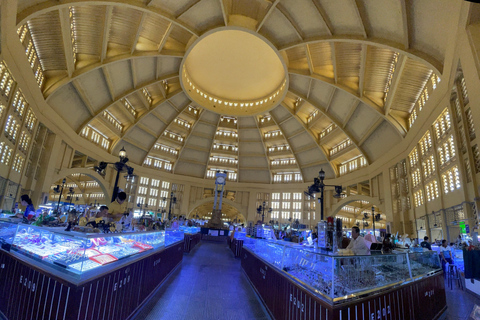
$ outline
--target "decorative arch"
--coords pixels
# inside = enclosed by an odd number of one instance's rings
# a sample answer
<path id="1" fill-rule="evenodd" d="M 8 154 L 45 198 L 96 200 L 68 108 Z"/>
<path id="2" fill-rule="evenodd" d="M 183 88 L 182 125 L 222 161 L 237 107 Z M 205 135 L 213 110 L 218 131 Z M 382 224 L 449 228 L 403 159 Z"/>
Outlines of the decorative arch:
<path id="1" fill-rule="evenodd" d="M 55 174 L 54 175 L 50 182 L 49 186 L 61 179 L 70 175 L 80 173 L 88 176 L 95 180 L 99 185 L 103 192 L 107 200 L 111 198 L 112 194 L 109 190 L 105 184 L 105 181 L 103 177 L 96 172 L 90 169 L 82 168 L 72 168 L 70 169 L 64 169 Z"/>
<path id="2" fill-rule="evenodd" d="M 189 217 L 192 212 L 198 207 L 202 205 L 207 203 L 214 202 L 214 197 L 208 197 L 208 198 L 197 200 L 189 209 L 187 217 Z M 244 211 L 241 206 L 237 203 L 231 200 L 225 198 L 221 201 L 225 204 L 231 205 L 233 207 L 239 211 L 239 215 L 243 217 L 246 222 L 247 218 L 243 212 Z"/>
<path id="3" fill-rule="evenodd" d="M 393 217 L 390 211 L 385 210 L 385 204 L 380 202 L 380 201 L 377 197 L 373 197 L 362 195 L 354 195 L 345 198 L 340 201 L 332 207 L 332 209 L 331 216 L 335 216 L 341 209 L 343 207 L 347 205 L 352 202 L 359 201 L 367 201 L 373 205 L 381 209 L 382 213 L 386 214 L 387 221 L 393 221 Z"/>

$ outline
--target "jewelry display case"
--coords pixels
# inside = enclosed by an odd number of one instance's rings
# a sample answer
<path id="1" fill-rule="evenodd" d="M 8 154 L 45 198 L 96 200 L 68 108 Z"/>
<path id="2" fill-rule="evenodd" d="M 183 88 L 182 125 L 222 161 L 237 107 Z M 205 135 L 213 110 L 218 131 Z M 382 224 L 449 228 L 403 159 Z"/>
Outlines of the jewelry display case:
<path id="1" fill-rule="evenodd" d="M 243 245 L 242 266 L 249 279 L 272 314 L 278 313 L 278 301 L 286 300 L 287 315 L 291 310 L 291 304 L 300 309 L 291 319 L 303 319 L 305 315 L 301 310 L 306 310 L 306 303 L 313 304 L 307 308 L 328 309 L 326 316 L 318 319 L 330 319 L 334 313 L 333 319 L 348 319 L 342 317 L 342 312 L 358 312 L 358 307 L 369 310 L 368 315 L 351 319 L 377 319 L 378 311 L 384 317 L 395 308 L 395 315 L 392 319 L 417 319 L 434 319 L 446 309 L 445 290 L 441 266 L 438 254 L 432 251 L 391 254 L 359 255 L 343 256 L 320 251 L 311 248 L 280 241 L 255 240 L 247 238 Z M 410 310 L 403 305 L 404 301 L 413 305 L 421 301 L 417 308 L 412 309 L 412 315 L 405 314 Z M 267 289 L 271 286 L 283 288 L 273 293 Z M 427 312 L 421 305 L 430 306 Z M 276 307 L 269 309 L 269 302 Z M 406 287 L 415 286 L 413 290 Z M 417 311 L 419 315 L 413 316 Z M 369 311 L 375 309 L 374 313 Z"/>
<path id="2" fill-rule="evenodd" d="M 9 251 L 14 239 L 17 228 L 17 224 L 9 222 L 1 221 L 0 222 L 0 243 L 3 250 Z"/>
<path id="3" fill-rule="evenodd" d="M 12 244 L 12 249 L 20 253 L 43 263 L 47 263 L 64 269 L 75 274 L 81 274 L 90 270 L 99 268 L 103 266 L 140 253 L 160 248 L 165 246 L 165 232 L 161 231 L 126 233 L 113 233 L 105 234 L 91 233 L 69 232 L 62 230 L 65 228 L 48 228 L 29 225 L 18 224 Z"/>

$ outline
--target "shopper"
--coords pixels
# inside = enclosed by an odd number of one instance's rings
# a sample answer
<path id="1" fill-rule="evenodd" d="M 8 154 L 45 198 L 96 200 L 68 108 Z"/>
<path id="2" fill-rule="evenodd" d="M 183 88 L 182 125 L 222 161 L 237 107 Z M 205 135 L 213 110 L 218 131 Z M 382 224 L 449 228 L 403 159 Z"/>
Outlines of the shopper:
<path id="1" fill-rule="evenodd" d="M 360 235 L 360 231 L 359 227 L 356 226 L 352 227 L 352 239 L 346 249 L 350 249 L 355 255 L 366 255 L 370 254 L 370 251 L 365 242 L 364 238 Z"/>
<path id="2" fill-rule="evenodd" d="M 28 195 L 25 194 L 21 196 L 21 205 L 26 207 L 25 211 L 23 215 L 23 218 L 30 220 L 34 217 L 35 217 L 35 209 L 31 200 Z"/>
<path id="3" fill-rule="evenodd" d="M 444 276 L 446 273 L 446 264 L 448 263 L 452 264 L 453 262 L 452 258 L 451 257 L 451 253 L 450 249 L 447 244 L 447 240 L 443 239 L 445 240 L 442 240 L 442 244 L 440 248 L 440 257 L 442 264 L 442 268 L 444 272 Z"/>
<path id="4" fill-rule="evenodd" d="M 423 248 L 425 248 L 431 251 L 432 250 L 431 245 L 428 241 L 428 236 L 425 236 L 424 239 L 425 240 L 421 242 L 420 245 Z"/>
<path id="5" fill-rule="evenodd" d="M 109 209 L 108 218 L 110 218 L 115 222 L 120 221 L 126 211 L 126 202 L 125 204 L 126 197 L 126 193 L 124 192 L 119 192 L 117 195 L 116 199 L 108 206 Z"/>
<path id="6" fill-rule="evenodd" d="M 98 213 L 96 214 L 96 218 L 106 218 L 108 217 L 108 213 L 109 209 L 107 206 L 101 206 Z"/>

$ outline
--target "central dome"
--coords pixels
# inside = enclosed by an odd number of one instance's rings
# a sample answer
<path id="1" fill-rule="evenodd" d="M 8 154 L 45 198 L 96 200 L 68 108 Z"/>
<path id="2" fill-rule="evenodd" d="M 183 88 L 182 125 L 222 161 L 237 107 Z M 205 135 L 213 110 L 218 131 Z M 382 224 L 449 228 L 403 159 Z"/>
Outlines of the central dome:
<path id="1" fill-rule="evenodd" d="M 185 56 L 181 66 L 182 84 L 188 95 L 201 106 L 216 112 L 229 115 L 248 115 L 257 114 L 269 110 L 283 100 L 287 87 L 287 76 L 286 67 L 275 47 L 262 37 L 245 30 L 222 28 L 208 33 L 197 40 L 191 47 Z"/>

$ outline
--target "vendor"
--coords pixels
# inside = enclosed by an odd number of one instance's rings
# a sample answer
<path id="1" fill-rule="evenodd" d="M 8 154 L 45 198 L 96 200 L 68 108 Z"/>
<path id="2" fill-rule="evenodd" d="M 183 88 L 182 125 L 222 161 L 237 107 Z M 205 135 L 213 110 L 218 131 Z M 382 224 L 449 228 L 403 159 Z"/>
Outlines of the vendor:
<path id="1" fill-rule="evenodd" d="M 35 216 L 35 209 L 31 200 L 28 195 L 25 194 L 21 196 L 21 205 L 26 207 L 25 211 L 23 215 L 23 218 L 30 220 Z"/>
<path id="2" fill-rule="evenodd" d="M 111 220 L 115 222 L 120 221 L 126 211 L 126 209 L 127 203 L 125 203 L 126 197 L 126 193 L 124 192 L 119 192 L 117 195 L 116 199 L 108 206 L 108 213 L 107 217 L 113 219 Z"/>
<path id="3" fill-rule="evenodd" d="M 371 252 L 370 251 L 365 242 L 364 238 L 360 236 L 360 231 L 359 227 L 355 226 L 353 227 L 352 228 L 352 239 L 346 249 L 350 249 L 355 255 L 367 255 Z"/>

